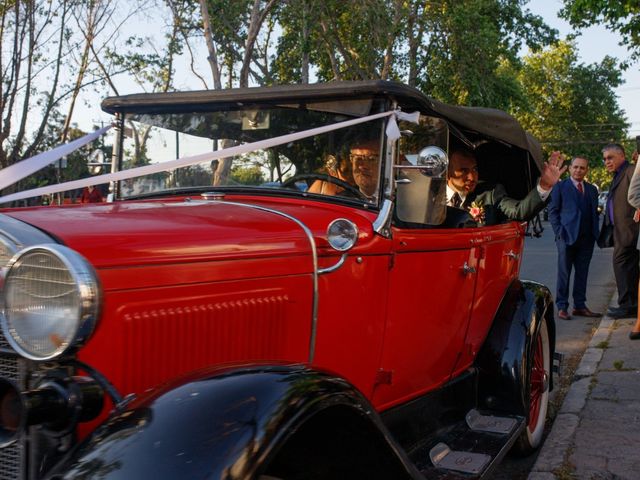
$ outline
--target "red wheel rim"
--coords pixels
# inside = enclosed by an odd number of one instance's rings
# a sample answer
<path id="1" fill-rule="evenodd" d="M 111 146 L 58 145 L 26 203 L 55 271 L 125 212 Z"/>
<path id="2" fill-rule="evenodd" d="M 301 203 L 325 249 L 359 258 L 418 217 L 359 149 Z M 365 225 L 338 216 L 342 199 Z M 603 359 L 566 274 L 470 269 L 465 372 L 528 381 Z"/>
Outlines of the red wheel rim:
<path id="1" fill-rule="evenodd" d="M 546 388 L 546 381 L 547 375 L 545 370 L 543 344 L 541 336 L 537 334 L 533 351 L 534 355 L 533 364 L 530 375 L 530 394 L 529 413 L 528 428 L 531 432 L 535 430 L 539 420 L 541 405 L 541 400 Z"/>

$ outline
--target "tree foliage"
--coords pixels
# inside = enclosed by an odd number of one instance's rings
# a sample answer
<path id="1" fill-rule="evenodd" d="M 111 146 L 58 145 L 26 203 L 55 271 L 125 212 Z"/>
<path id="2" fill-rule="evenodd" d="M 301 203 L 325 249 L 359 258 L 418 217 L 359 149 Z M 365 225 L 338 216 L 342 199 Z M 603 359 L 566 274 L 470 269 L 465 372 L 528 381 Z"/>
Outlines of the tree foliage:
<path id="1" fill-rule="evenodd" d="M 573 156 L 584 155 L 594 167 L 601 164 L 600 148 L 603 144 L 623 138 L 627 125 L 624 118 L 624 112 L 620 110 L 614 90 L 622 82 L 620 73 L 615 67 L 615 60 L 607 56 L 601 63 L 588 65 L 578 63 L 574 43 L 561 42 L 540 52 L 530 54 L 524 58 L 522 68 L 515 74 L 525 93 L 525 103 L 520 107 L 514 108 L 513 113 L 524 126 L 541 140 L 546 150 L 561 150 Z"/>
<path id="2" fill-rule="evenodd" d="M 425 48 L 418 56 L 424 75 L 418 81 L 418 86 L 435 97 L 451 103 L 507 109 L 513 104 L 521 101 L 521 89 L 511 72 L 519 66 L 518 52 L 524 44 L 534 51 L 554 40 L 558 32 L 545 25 L 541 18 L 523 10 L 519 0 L 476 0 L 469 2 L 460 2 L 453 0 L 426 4 L 426 28 Z"/>
<path id="3" fill-rule="evenodd" d="M 561 12 L 562 16 L 570 21 L 574 27 L 583 28 L 599 24 L 604 24 L 611 30 L 619 32 L 622 37 L 619 45 L 627 47 L 631 54 L 631 60 L 638 60 L 640 56 L 640 2 L 636 0 L 564 0 L 564 7 Z"/>
<path id="4" fill-rule="evenodd" d="M 277 11 L 283 33 L 279 40 L 273 64 L 276 78 L 281 82 L 299 82 L 304 80 L 308 61 L 316 67 L 316 75 L 321 80 L 387 79 L 404 81 L 444 101 L 461 104 L 507 108 L 519 99 L 521 92 L 516 80 L 502 66 L 505 61 L 518 64 L 518 51 L 524 44 L 535 50 L 555 39 L 557 32 L 546 25 L 541 18 L 523 9 L 521 0 L 472 0 L 461 2 L 454 0 L 427 1 L 423 0 L 394 1 L 368 0 L 358 2 L 303 0 L 299 2 L 289 2 Z"/>

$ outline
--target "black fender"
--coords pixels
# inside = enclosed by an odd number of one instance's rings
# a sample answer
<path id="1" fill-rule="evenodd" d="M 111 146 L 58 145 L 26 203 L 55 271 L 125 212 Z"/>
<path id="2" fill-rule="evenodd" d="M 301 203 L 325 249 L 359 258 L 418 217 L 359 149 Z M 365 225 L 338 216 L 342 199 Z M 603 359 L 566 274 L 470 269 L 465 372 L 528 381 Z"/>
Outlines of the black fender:
<path id="1" fill-rule="evenodd" d="M 262 366 L 201 372 L 160 388 L 143 398 L 134 401 L 122 411 L 113 414 L 70 453 L 50 474 L 49 478 L 90 479 L 151 478 L 155 480 L 182 478 L 215 479 L 252 479 L 264 474 L 285 478 L 296 478 L 296 467 L 305 471 L 322 468 L 305 458 L 305 454 L 316 455 L 323 449 L 348 444 L 343 438 L 356 445 L 372 470 L 368 478 L 420 478 L 410 462 L 389 436 L 378 415 L 359 391 L 343 379 L 300 366 Z M 340 465 L 339 452 L 337 457 L 322 460 L 337 472 L 348 472 L 348 465 Z M 304 478 L 350 478 L 341 474 L 328 474 Z M 345 455 L 344 461 L 355 461 L 351 455 Z"/>
<path id="2" fill-rule="evenodd" d="M 538 333 L 542 318 L 546 319 L 552 359 L 555 349 L 555 340 L 556 336 L 552 293 L 543 285 L 535 282 L 515 280 L 510 286 L 502 301 L 486 340 L 476 360 L 476 367 L 478 371 L 478 399 L 480 407 L 512 414 L 526 416 L 528 411 L 530 363 L 533 357 L 532 350 L 533 341 Z M 549 389 L 553 388 L 553 376 L 549 375 Z"/>

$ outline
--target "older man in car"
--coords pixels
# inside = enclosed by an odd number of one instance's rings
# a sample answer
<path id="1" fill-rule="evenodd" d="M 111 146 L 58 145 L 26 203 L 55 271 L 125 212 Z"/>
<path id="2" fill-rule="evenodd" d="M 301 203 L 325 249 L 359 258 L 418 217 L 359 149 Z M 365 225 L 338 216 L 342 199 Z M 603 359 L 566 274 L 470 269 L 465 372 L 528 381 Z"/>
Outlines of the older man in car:
<path id="1" fill-rule="evenodd" d="M 337 179 L 350 184 L 357 188 L 361 197 L 372 203 L 377 202 L 380 173 L 380 163 L 379 158 L 380 144 L 378 140 L 362 140 L 354 143 L 349 150 L 348 165 L 340 165 L 339 169 L 334 166 L 327 168 L 327 173 Z M 318 193 L 326 195 L 356 196 L 357 191 L 343 188 L 340 184 L 322 180 L 316 180 L 309 189 L 309 193 Z M 338 163 L 333 158 L 332 163 Z"/>
<path id="2" fill-rule="evenodd" d="M 351 147 L 349 157 L 351 163 L 353 179 L 362 195 L 369 201 L 376 201 L 378 196 L 379 172 L 380 167 L 379 162 L 379 140 L 370 140 L 368 141 L 360 142 Z"/>

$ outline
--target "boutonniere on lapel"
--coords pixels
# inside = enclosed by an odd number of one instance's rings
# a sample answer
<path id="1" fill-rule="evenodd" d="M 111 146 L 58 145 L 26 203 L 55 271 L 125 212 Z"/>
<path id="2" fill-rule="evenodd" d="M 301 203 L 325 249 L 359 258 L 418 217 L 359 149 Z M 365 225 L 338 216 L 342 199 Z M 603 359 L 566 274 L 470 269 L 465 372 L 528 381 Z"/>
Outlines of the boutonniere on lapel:
<path id="1" fill-rule="evenodd" d="M 479 223 L 483 223 L 485 219 L 485 211 L 483 206 L 481 202 L 475 202 L 475 201 L 471 203 L 468 211 L 471 216 L 475 222 Z"/>

